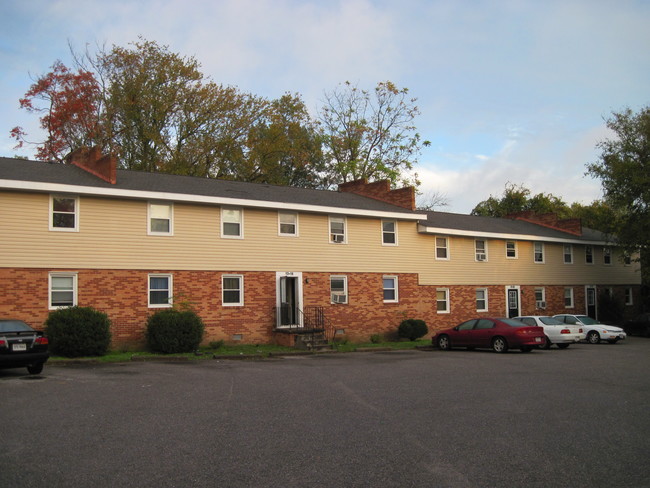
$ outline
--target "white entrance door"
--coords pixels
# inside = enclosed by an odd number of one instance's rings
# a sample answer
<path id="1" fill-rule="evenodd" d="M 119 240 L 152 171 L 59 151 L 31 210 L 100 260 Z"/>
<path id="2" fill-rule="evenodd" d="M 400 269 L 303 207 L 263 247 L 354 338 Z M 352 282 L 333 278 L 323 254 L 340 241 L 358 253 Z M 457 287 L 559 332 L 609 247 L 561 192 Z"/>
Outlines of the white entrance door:
<path id="1" fill-rule="evenodd" d="M 278 272 L 276 275 L 276 302 L 277 316 L 276 318 L 278 327 L 299 327 L 303 325 L 302 320 L 302 272 Z"/>
<path id="2" fill-rule="evenodd" d="M 515 317 L 521 315 L 520 310 L 520 287 L 512 285 L 506 287 L 506 313 L 509 318 Z"/>

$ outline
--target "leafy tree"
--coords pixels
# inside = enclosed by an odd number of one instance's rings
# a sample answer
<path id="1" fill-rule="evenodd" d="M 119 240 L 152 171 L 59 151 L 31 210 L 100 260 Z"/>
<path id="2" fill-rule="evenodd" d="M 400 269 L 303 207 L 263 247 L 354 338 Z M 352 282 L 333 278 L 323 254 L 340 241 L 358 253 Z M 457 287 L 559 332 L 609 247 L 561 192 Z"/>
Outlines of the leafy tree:
<path id="1" fill-rule="evenodd" d="M 416 162 L 422 146 L 430 145 L 428 141 L 421 141 L 413 123 L 414 119 L 420 114 L 415 98 L 408 98 L 408 88 L 400 89 L 390 81 L 381 82 L 371 91 L 362 90 L 348 82 L 325 94 L 325 101 L 318 117 L 323 134 L 326 159 L 329 163 L 326 173 L 330 183 L 339 183 L 364 178 L 371 180 L 389 179 L 393 184 L 419 184 L 417 177 L 411 178 L 407 174 Z"/>
<path id="2" fill-rule="evenodd" d="M 650 106 L 645 106 L 635 113 L 628 108 L 619 112 L 613 112 L 611 117 L 606 120 L 607 127 L 616 135 L 612 138 L 597 143 L 601 153 L 598 161 L 587 165 L 588 174 L 601 180 L 606 200 L 618 213 L 615 228 L 615 232 L 618 242 L 631 254 L 640 249 L 645 253 L 650 245 Z"/>
<path id="3" fill-rule="evenodd" d="M 101 134 L 99 116 L 101 105 L 99 97 L 100 88 L 92 72 L 81 69 L 74 72 L 57 60 L 51 68 L 50 72 L 37 78 L 20 102 L 20 107 L 31 113 L 41 114 L 40 125 L 47 135 L 44 141 L 33 143 L 27 142 L 27 133 L 20 127 L 14 127 L 9 134 L 18 142 L 16 148 L 20 148 L 26 143 L 37 145 L 36 157 L 41 160 L 49 160 L 62 162 L 66 154 L 79 147 L 97 144 Z"/>
<path id="4" fill-rule="evenodd" d="M 550 213 L 555 213 L 561 218 L 567 218 L 571 216 L 571 211 L 569 206 L 559 197 L 549 194 L 541 193 L 531 196 L 530 190 L 522 185 L 519 185 L 508 182 L 505 187 L 502 197 L 498 198 L 491 195 L 488 199 L 481 202 L 471 211 L 472 215 L 488 216 L 493 217 L 504 217 L 510 214 L 525 211 L 532 211 L 539 214 Z"/>

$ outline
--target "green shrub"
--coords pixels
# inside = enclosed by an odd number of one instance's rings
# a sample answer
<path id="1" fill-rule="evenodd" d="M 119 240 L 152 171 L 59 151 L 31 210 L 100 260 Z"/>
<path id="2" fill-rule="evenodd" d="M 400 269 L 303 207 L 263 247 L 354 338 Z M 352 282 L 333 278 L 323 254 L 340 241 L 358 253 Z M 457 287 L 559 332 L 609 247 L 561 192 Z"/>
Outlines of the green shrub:
<path id="1" fill-rule="evenodd" d="M 146 335 L 147 345 L 151 352 L 172 353 L 182 353 L 195 351 L 198 347 L 203 337 L 204 331 L 204 324 L 198 315 L 194 312 L 190 310 L 179 311 L 172 309 L 159 311 L 148 318 L 146 329 Z"/>
<path id="2" fill-rule="evenodd" d="M 406 319 L 400 323 L 398 329 L 398 333 L 399 337 L 409 339 L 410 341 L 414 341 L 422 337 L 428 333 L 428 328 L 426 324 L 423 320 L 415 319 Z"/>
<path id="3" fill-rule="evenodd" d="M 224 346 L 225 342 L 222 338 L 221 340 L 213 341 L 209 342 L 209 347 L 214 350 L 220 349 L 220 348 Z"/>
<path id="4" fill-rule="evenodd" d="M 380 334 L 372 334 L 370 337 L 370 341 L 374 344 L 381 343 L 383 339 L 383 336 Z"/>
<path id="5" fill-rule="evenodd" d="M 101 356 L 107 353 L 111 341 L 110 320 L 106 314 L 89 307 L 80 307 L 76 306 L 52 311 L 45 322 L 46 331 L 50 344 L 50 349 L 53 354 L 68 357 L 93 356 Z"/>

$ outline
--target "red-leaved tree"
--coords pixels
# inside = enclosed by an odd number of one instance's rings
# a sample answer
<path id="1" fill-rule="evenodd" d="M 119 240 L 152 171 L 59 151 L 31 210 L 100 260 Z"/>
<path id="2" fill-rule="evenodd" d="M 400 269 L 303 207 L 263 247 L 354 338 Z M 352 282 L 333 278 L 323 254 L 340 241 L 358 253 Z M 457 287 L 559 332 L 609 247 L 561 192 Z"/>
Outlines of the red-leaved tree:
<path id="1" fill-rule="evenodd" d="M 45 161 L 62 161 L 69 152 L 81 146 L 101 145 L 100 116 L 101 102 L 99 85 L 93 73 L 80 69 L 75 73 L 59 61 L 52 66 L 52 71 L 38 78 L 20 101 L 20 107 L 31 113 L 41 114 L 40 125 L 47 135 L 46 140 L 39 142 L 31 142 L 26 139 L 27 134 L 22 127 L 14 127 L 9 134 L 18 141 L 16 148 L 23 147 L 24 143 L 37 145 L 36 158 Z"/>

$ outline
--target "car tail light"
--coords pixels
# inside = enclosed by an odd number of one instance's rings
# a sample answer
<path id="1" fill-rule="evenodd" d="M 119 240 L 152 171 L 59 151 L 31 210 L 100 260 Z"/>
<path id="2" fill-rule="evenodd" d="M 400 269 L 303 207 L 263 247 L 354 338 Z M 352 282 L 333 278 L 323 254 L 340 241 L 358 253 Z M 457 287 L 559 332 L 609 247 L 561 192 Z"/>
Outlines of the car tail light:
<path id="1" fill-rule="evenodd" d="M 561 334 L 569 334 L 572 332 L 568 329 L 562 329 L 561 332 Z"/>
<path id="2" fill-rule="evenodd" d="M 37 337 L 34 343 L 40 345 L 48 345 L 49 343 L 49 341 L 47 337 Z"/>
<path id="3" fill-rule="evenodd" d="M 2 339 L 0 339 L 0 347 L 7 347 L 7 343 L 6 340 Z"/>

